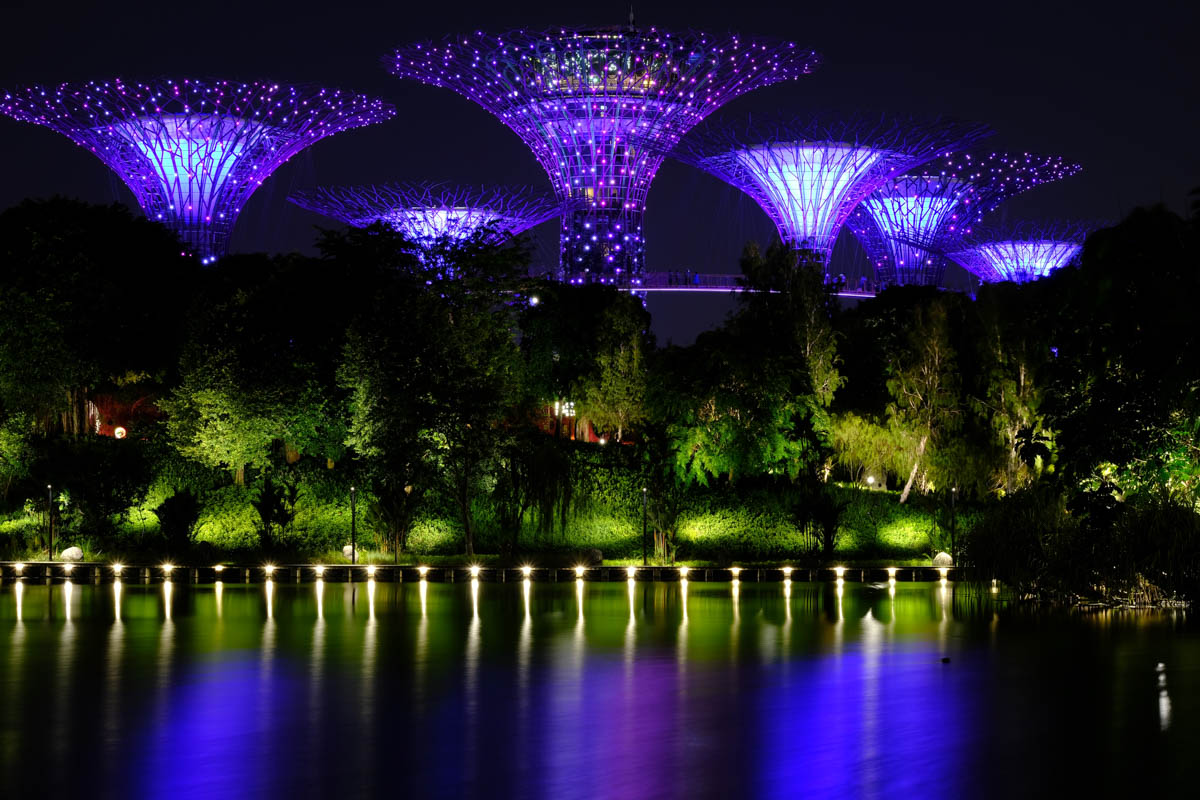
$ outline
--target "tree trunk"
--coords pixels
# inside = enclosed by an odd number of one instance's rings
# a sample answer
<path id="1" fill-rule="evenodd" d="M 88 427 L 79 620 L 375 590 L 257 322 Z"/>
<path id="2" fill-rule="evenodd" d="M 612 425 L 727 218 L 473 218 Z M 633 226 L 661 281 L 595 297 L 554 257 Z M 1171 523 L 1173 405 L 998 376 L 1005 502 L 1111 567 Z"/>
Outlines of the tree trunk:
<path id="1" fill-rule="evenodd" d="M 245 486 L 245 465 L 243 464 L 237 466 L 234 471 L 234 483 L 238 486 Z"/>
<path id="2" fill-rule="evenodd" d="M 929 433 L 922 436 L 919 444 L 916 457 L 908 478 L 899 500 L 901 504 L 905 503 L 908 497 L 915 479 L 927 442 Z"/>

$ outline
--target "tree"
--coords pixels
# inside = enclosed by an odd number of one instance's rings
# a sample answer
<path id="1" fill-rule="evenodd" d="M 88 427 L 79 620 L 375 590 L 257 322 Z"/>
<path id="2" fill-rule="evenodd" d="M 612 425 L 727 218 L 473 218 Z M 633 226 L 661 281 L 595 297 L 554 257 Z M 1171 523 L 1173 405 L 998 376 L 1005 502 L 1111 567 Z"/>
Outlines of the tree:
<path id="1" fill-rule="evenodd" d="M 186 307 L 198 269 L 194 260 L 183 255 L 176 237 L 160 225 L 131 215 L 124 206 L 91 206 L 59 197 L 44 201 L 28 200 L 0 214 L 0 344 L 0 407 L 30 415 L 44 435 L 60 431 L 76 437 L 87 430 L 92 393 L 110 386 L 118 376 L 140 376 L 151 388 L 166 379 L 172 367 Z"/>
<path id="2" fill-rule="evenodd" d="M 640 424 L 645 418 L 644 400 L 646 392 L 646 352 L 653 349 L 653 340 L 649 333 L 649 316 L 634 296 L 618 292 L 613 303 L 605 310 L 595 342 L 595 361 L 593 371 L 581 379 L 581 414 L 600 431 L 615 433 L 615 441 L 620 442 L 629 429 Z"/>
<path id="3" fill-rule="evenodd" d="M 892 422 L 915 440 L 910 456 L 911 468 L 900 496 L 900 503 L 906 502 L 931 441 L 953 430 L 959 421 L 958 382 L 956 376 L 955 353 L 951 345 L 946 303 L 939 298 L 927 305 L 914 308 L 911 331 L 906 348 L 894 356 L 888 388 L 894 400 L 888 412 Z"/>

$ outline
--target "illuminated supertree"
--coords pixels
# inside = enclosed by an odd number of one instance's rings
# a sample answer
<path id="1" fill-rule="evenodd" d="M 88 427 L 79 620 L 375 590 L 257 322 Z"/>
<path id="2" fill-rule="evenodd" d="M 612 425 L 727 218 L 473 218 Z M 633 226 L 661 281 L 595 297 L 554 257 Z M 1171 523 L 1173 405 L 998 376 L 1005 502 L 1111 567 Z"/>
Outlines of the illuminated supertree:
<path id="1" fill-rule="evenodd" d="M 456 186 L 442 183 L 400 183 L 396 184 L 347 187 L 325 187 L 293 193 L 288 199 L 295 204 L 353 226 L 362 227 L 377 222 L 387 223 L 412 241 L 424 244 L 445 236 L 462 240 L 486 228 L 494 241 L 501 241 L 563 214 L 565 206 L 553 196 L 525 187 Z"/>
<path id="2" fill-rule="evenodd" d="M 945 256 L 957 263 L 984 282 L 1012 281 L 1022 283 L 1042 278 L 1074 261 L 1080 253 L 1086 236 L 1103 225 L 1096 222 L 1060 222 L 1028 223 L 955 237 L 946 241 Z"/>
<path id="3" fill-rule="evenodd" d="M 642 274 L 644 254 L 642 223 L 648 189 L 665 153 L 693 126 L 728 101 L 754 89 L 810 73 L 820 63 L 816 52 L 790 43 L 631 27 L 512 32 L 501 35 L 478 33 L 402 47 L 384 61 L 394 75 L 453 90 L 491 112 L 525 142 L 549 176 L 561 200 L 580 206 L 563 218 L 560 258 L 564 277 L 586 275 L 588 280 L 619 280 Z"/>
<path id="4" fill-rule="evenodd" d="M 328 135 L 391 118 L 394 107 L 362 95 L 318 87 L 218 80 L 156 80 L 145 83 L 117 80 L 4 91 L 0 110 L 16 119 L 49 127 L 91 151 L 123 179 L 148 217 L 160 221 L 177 232 L 181 240 L 208 264 L 226 252 L 232 226 L 251 194 L 287 159 Z"/>
<path id="5" fill-rule="evenodd" d="M 1058 157 L 993 152 L 989 154 L 956 153 L 937 158 L 906 174 L 886 181 L 852 213 L 847 223 L 865 249 L 875 267 L 877 280 L 885 284 L 940 285 L 947 262 L 937 253 L 941 238 L 969 234 L 982 218 L 1007 199 L 1043 183 L 1056 181 L 1081 171 L 1080 165 Z"/>
<path id="6" fill-rule="evenodd" d="M 926 122 L 882 119 L 836 120 L 762 117 L 752 118 L 746 126 L 712 126 L 683 139 L 673 155 L 710 173 L 747 193 L 760 205 L 776 225 L 783 240 L 818 262 L 826 262 L 842 226 L 858 204 L 890 178 L 936 157 L 979 140 L 990 133 L 984 126 L 941 121 Z"/>

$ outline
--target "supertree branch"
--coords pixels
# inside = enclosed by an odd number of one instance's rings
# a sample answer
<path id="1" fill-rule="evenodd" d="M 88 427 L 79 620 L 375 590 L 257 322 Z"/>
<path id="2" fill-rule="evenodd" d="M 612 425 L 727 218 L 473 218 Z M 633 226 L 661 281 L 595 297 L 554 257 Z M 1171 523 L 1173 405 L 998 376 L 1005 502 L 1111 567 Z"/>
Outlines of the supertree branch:
<path id="1" fill-rule="evenodd" d="M 314 86 L 287 86 L 271 82 L 241 82 L 222 80 L 163 79 L 146 82 L 107 81 L 3 91 L 0 110 L 15 119 L 49 127 L 91 151 L 124 180 L 148 217 L 165 223 L 207 264 L 226 252 L 233 224 L 251 194 L 286 160 L 327 135 L 388 119 L 396 113 L 390 105 L 362 95 Z"/>
<path id="2" fill-rule="evenodd" d="M 1075 175 L 1082 166 L 1058 156 L 1000 152 L 980 153 L 965 152 L 939 157 L 906 174 L 884 182 L 850 216 L 846 225 L 854 232 L 875 267 L 877 279 L 886 284 L 940 284 L 946 261 L 935 252 L 942 237 L 968 234 L 987 215 L 1007 199 L 1039 185 Z"/>
<path id="3" fill-rule="evenodd" d="M 1011 281 L 1021 283 L 1043 278 L 1075 261 L 1079 255 L 1087 235 L 1106 223 L 1092 221 L 1046 221 L 1028 222 L 975 232 L 945 239 L 941 244 L 943 254 L 985 282 Z"/>
<path id="4" fill-rule="evenodd" d="M 939 120 L 927 121 L 881 118 L 834 119 L 779 117 L 752 117 L 746 126 L 707 126 L 684 139 L 674 151 L 675 157 L 710 173 L 749 194 L 776 224 L 782 239 L 798 249 L 813 252 L 826 261 L 841 228 L 857 205 L 889 179 L 938 156 L 971 145 L 991 132 L 984 126 Z"/>
<path id="5" fill-rule="evenodd" d="M 445 236 L 457 239 L 464 239 L 486 229 L 493 240 L 501 241 L 563 214 L 565 205 L 553 195 L 527 187 L 483 186 L 460 186 L 447 183 L 415 182 L 377 185 L 320 188 L 294 192 L 288 199 L 294 204 L 357 227 L 382 222 L 390 225 L 407 238 L 419 244 L 424 244 Z"/>
<path id="6" fill-rule="evenodd" d="M 757 88 L 808 74 L 820 64 L 817 53 L 787 42 L 631 27 L 592 29 L 519 30 L 500 35 L 477 33 L 399 48 L 384 61 L 395 76 L 451 89 L 492 113 L 526 143 L 546 172 L 561 200 L 578 203 L 577 209 L 564 218 L 560 244 L 561 270 L 572 275 L 587 273 L 600 278 L 642 273 L 644 254 L 642 220 L 649 188 L 664 155 L 687 131 L 727 101 Z"/>

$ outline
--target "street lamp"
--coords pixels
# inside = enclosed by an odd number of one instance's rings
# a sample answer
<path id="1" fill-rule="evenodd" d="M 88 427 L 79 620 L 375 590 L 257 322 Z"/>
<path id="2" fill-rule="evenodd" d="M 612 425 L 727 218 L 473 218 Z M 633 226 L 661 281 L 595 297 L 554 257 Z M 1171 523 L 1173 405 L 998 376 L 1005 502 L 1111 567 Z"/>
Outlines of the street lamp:
<path id="1" fill-rule="evenodd" d="M 647 488 L 643 486 L 643 524 L 642 528 L 643 558 L 643 566 L 648 566 L 647 555 Z"/>
<path id="2" fill-rule="evenodd" d="M 53 561 L 53 507 L 52 484 L 47 484 L 48 501 L 47 512 L 48 548 L 48 561 Z"/>
<path id="3" fill-rule="evenodd" d="M 875 483 L 875 477 L 872 475 L 868 475 L 867 478 L 867 484 L 872 487 Z"/>
<path id="4" fill-rule="evenodd" d="M 352 549 L 351 558 L 352 565 L 356 564 L 357 555 L 356 540 L 356 489 L 352 485 L 350 488 L 351 510 L 352 514 L 351 523 L 351 533 L 352 537 L 351 548 Z"/>

